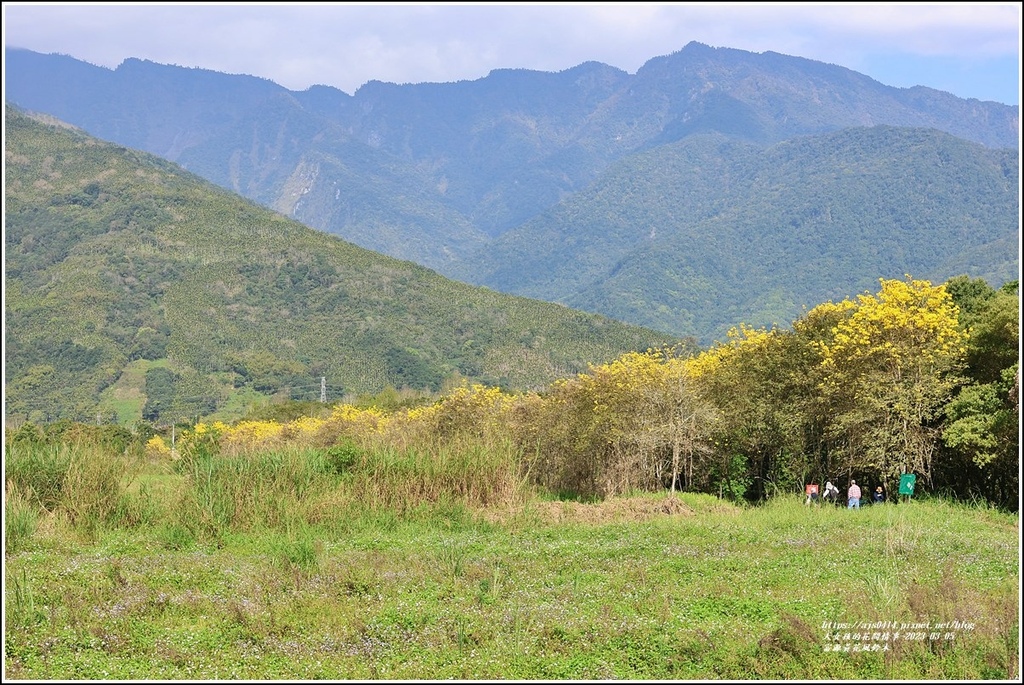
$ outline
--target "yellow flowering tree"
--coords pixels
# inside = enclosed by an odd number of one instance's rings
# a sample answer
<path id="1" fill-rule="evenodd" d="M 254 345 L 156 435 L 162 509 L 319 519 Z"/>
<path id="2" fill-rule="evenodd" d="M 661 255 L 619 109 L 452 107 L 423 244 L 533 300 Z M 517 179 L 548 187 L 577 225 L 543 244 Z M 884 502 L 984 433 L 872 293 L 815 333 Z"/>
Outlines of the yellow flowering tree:
<path id="1" fill-rule="evenodd" d="M 653 402 L 664 382 L 665 370 L 663 353 L 650 350 L 644 353 L 636 352 L 628 353 L 607 364 L 591 366 L 590 373 L 580 375 L 575 389 L 581 401 L 580 409 L 589 408 L 589 412 L 580 417 L 583 421 L 580 437 L 584 436 L 589 454 L 590 475 L 597 494 L 606 496 L 659 485 L 664 471 L 657 451 L 663 442 L 660 438 L 662 419 L 659 408 Z"/>
<path id="2" fill-rule="evenodd" d="M 509 412 L 509 420 L 514 422 L 516 436 L 529 460 L 536 480 L 550 489 L 586 496 L 608 496 L 634 491 L 676 487 L 681 477 L 684 485 L 692 481 L 694 456 L 704 453 L 714 409 L 701 395 L 688 358 L 679 357 L 674 349 L 627 353 L 608 363 L 591 366 L 588 373 L 554 383 L 546 394 L 518 397 Z"/>
<path id="3" fill-rule="evenodd" d="M 918 473 L 930 479 L 931 457 L 936 445 L 937 432 L 934 419 L 955 388 L 965 352 L 966 334 L 959 328 L 957 308 L 944 286 L 906 277 L 904 281 L 882 279 L 878 295 L 862 294 L 832 329 L 830 338 L 817 344 L 821 360 L 821 389 L 835 412 L 833 427 L 845 437 L 846 468 L 874 473 L 891 482 L 902 473 Z"/>
<path id="4" fill-rule="evenodd" d="M 675 492 L 678 483 L 684 488 L 691 488 L 695 482 L 695 465 L 698 457 L 712 454 L 711 437 L 720 417 L 720 412 L 714 404 L 708 400 L 700 382 L 697 362 L 690 358 L 667 358 L 664 365 L 664 371 L 658 383 L 649 388 L 646 394 L 653 412 L 651 424 L 644 432 L 652 438 L 656 445 L 668 445 L 671 449 L 669 468 L 670 491 Z"/>
<path id="5" fill-rule="evenodd" d="M 822 362 L 824 351 L 830 347 L 841 324 L 857 309 L 857 303 L 847 299 L 837 303 L 827 302 L 815 307 L 793 322 L 793 352 L 800 360 L 796 366 L 800 388 L 788 410 L 799 414 L 803 444 L 807 457 L 810 477 L 820 483 L 835 479 L 844 468 L 848 470 L 849 464 L 845 457 L 845 437 L 835 427 L 838 408 L 831 403 L 837 399 L 822 391 L 829 374 Z"/>

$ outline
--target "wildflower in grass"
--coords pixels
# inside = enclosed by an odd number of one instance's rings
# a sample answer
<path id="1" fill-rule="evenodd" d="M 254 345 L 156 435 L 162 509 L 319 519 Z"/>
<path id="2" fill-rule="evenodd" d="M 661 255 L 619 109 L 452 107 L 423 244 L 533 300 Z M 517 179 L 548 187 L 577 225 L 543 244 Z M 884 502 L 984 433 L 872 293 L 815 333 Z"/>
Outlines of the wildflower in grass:
<path id="1" fill-rule="evenodd" d="M 147 457 L 152 458 L 167 458 L 171 456 L 171 450 L 161 436 L 155 435 L 146 442 L 145 451 Z"/>

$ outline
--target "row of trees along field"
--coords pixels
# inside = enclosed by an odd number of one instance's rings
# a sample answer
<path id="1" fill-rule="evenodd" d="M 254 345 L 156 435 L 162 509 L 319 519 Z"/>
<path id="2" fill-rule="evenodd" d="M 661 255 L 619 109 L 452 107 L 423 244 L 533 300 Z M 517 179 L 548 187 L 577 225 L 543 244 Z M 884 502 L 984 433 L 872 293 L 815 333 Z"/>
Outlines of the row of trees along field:
<path id="1" fill-rule="evenodd" d="M 907 276 L 905 280 L 881 280 L 880 292 L 812 308 L 786 329 L 738 328 L 725 341 L 695 354 L 669 349 L 630 353 L 537 392 L 515 394 L 480 385 L 458 387 L 430 404 L 384 408 L 370 404 L 339 404 L 320 414 L 286 419 L 201 423 L 179 432 L 173 447 L 163 435 L 153 435 L 144 446 L 150 456 L 172 459 L 181 468 L 200 459 L 234 458 L 295 448 L 317 450 L 338 471 L 380 469 L 380 454 L 418 454 L 406 475 L 410 492 L 446 492 L 473 504 L 488 505 L 527 486 L 586 500 L 660 489 L 697 491 L 751 501 L 801 491 L 806 483 L 855 479 L 894 491 L 901 473 L 916 473 L 924 491 L 962 498 L 981 498 L 1016 512 L 1018 504 L 1019 347 L 1019 295 L 1016 281 L 996 290 L 982 280 L 958 277 L 938 286 Z M 451 472 L 450 465 L 430 465 L 430 459 L 453 459 L 465 461 L 460 477 L 440 487 L 426 481 Z"/>

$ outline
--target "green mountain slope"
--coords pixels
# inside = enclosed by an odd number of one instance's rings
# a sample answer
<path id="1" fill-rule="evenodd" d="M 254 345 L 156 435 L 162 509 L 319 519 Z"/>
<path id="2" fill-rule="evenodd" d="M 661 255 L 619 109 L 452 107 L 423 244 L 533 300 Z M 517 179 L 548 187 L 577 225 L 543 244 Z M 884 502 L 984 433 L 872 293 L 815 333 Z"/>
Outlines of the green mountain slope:
<path id="1" fill-rule="evenodd" d="M 880 277 L 901 279 L 905 273 L 939 282 L 964 272 L 997 284 L 1018 277 L 1018 153 L 1014 150 L 992 150 L 933 130 L 874 127 L 794 139 L 765 149 L 716 134 L 692 137 L 622 160 L 589 189 L 518 229 L 510 231 L 466 263 L 455 276 L 504 291 L 545 299 L 709 341 L 740 322 L 756 325 L 787 324 L 803 307 L 873 289 Z"/>
<path id="2" fill-rule="evenodd" d="M 326 377 L 332 400 L 343 392 L 375 392 L 387 386 L 434 388 L 455 375 L 516 389 L 537 387 L 628 351 L 677 342 L 671 336 L 566 308 L 454 282 L 422 267 L 367 251 L 251 203 L 149 154 L 104 143 L 69 127 L 42 123 L 9 108 L 6 112 L 5 283 L 5 391 L 7 419 L 108 418 L 169 420 L 243 406 L 249 400 L 274 394 L 311 399 L 318 397 L 320 377 Z"/>

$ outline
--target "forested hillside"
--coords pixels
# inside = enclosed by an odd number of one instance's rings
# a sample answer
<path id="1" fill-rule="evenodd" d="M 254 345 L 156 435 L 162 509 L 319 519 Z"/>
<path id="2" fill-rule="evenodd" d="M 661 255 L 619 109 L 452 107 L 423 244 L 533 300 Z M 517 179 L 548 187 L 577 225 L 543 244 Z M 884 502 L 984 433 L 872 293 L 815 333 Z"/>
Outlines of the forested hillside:
<path id="1" fill-rule="evenodd" d="M 907 271 L 938 280 L 964 271 L 1000 283 L 1018 270 L 1015 192 L 997 193 L 1004 184 L 1016 188 L 1019 107 L 963 99 L 928 88 L 892 88 L 843 67 L 771 52 L 757 53 L 692 43 L 675 53 L 653 59 L 633 74 L 591 61 L 557 73 L 503 68 L 475 81 L 399 85 L 371 81 L 351 95 L 321 85 L 296 93 L 263 79 L 128 60 L 113 71 L 65 57 L 12 49 L 5 52 L 6 96 L 21 107 L 58 116 L 100 138 L 163 156 L 227 189 L 363 247 L 428 266 L 450 277 L 544 298 L 709 342 L 732 323 L 785 321 L 820 300 L 859 292 L 880 275 L 896 277 Z M 925 128 L 955 137 L 927 137 Z M 823 245 L 826 235 L 840 245 Z"/>
<path id="2" fill-rule="evenodd" d="M 899 278 L 908 272 L 937 282 L 966 273 L 997 285 L 1018 278 L 1019 156 L 1016 150 L 992 150 L 934 130 L 879 126 L 797 138 L 765 148 L 717 134 L 696 135 L 621 160 L 592 185 L 541 216 L 505 234 L 454 269 L 456 277 L 504 291 L 549 300 L 672 332 L 701 331 L 703 344 L 719 338 L 740 321 L 755 326 L 789 323 L 807 306 L 869 290 L 879 277 Z"/>
<path id="3" fill-rule="evenodd" d="M 347 392 L 377 392 L 389 386 L 439 390 L 449 380 L 463 378 L 521 389 L 541 386 L 628 351 L 678 342 L 674 337 L 573 310 L 453 282 L 415 264 L 381 256 L 295 222 L 216 187 L 157 157 L 105 143 L 63 125 L 40 123 L 10 108 L 6 109 L 5 288 L 7 327 L 5 369 L 7 419 L 53 420 L 60 418 L 170 421 L 224 411 L 240 414 L 254 401 L 271 396 L 319 399 L 321 378 L 326 378 L 331 402 Z"/>

